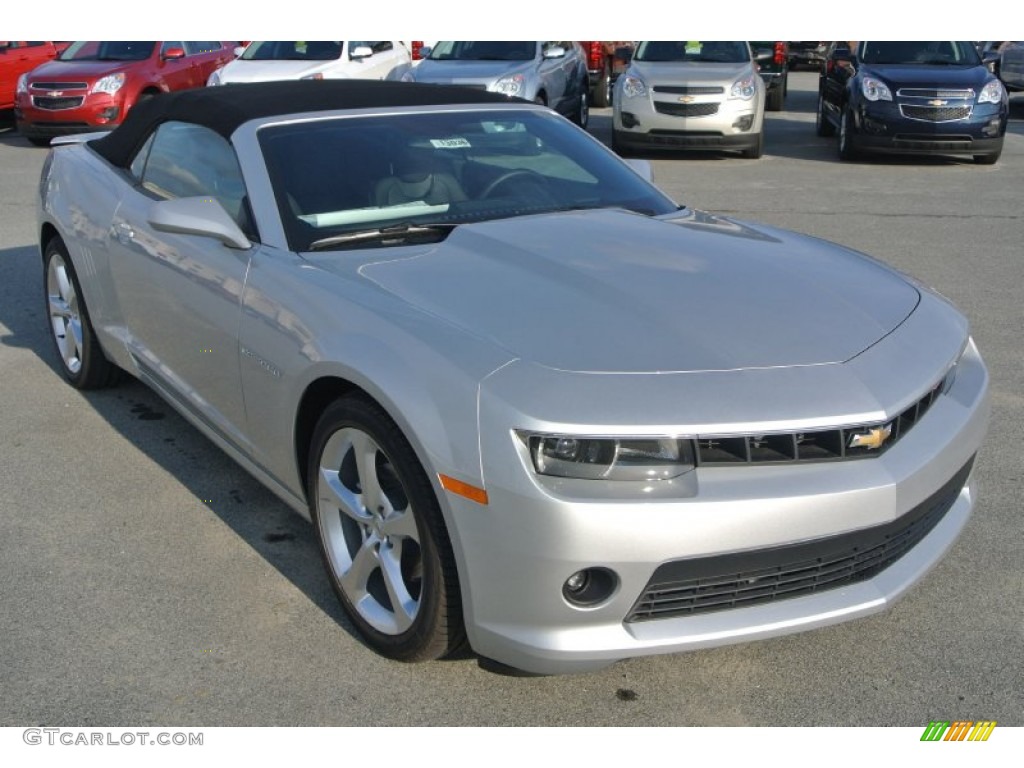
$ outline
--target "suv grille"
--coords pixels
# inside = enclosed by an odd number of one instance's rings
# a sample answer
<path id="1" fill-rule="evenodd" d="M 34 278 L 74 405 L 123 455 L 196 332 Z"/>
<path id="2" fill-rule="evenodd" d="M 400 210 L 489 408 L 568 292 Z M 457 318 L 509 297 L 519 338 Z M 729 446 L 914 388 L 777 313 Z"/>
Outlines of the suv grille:
<path id="1" fill-rule="evenodd" d="M 968 105 L 954 106 L 945 106 L 937 107 L 900 104 L 900 109 L 903 116 L 910 119 L 932 122 L 950 122 L 970 118 L 972 111 L 972 106 Z"/>
<path id="2" fill-rule="evenodd" d="M 84 100 L 83 96 L 67 97 L 52 97 L 32 96 L 33 103 L 37 108 L 47 110 L 61 110 L 72 109 L 81 106 Z"/>
<path id="3" fill-rule="evenodd" d="M 697 117 L 708 116 L 716 114 L 719 108 L 719 103 L 678 104 L 655 101 L 654 106 L 656 111 L 663 114 L 682 117 Z"/>
<path id="4" fill-rule="evenodd" d="M 972 89 L 954 90 L 948 90 L 921 88 L 902 88 L 897 91 L 897 96 L 904 98 L 939 99 L 956 99 L 973 101 L 975 97 L 975 93 Z"/>
<path id="5" fill-rule="evenodd" d="M 86 89 L 89 85 L 84 82 L 58 82 L 39 81 L 31 83 L 31 88 L 38 90 L 69 90 Z"/>
<path id="6" fill-rule="evenodd" d="M 670 562 L 658 568 L 625 621 L 630 622 L 692 615 L 727 609 L 747 607 L 767 602 L 803 596 L 867 580 L 875 576 L 909 551 L 931 532 L 953 505 L 969 477 L 974 457 L 937 492 L 899 519 L 885 525 L 809 542 L 765 550 Z"/>

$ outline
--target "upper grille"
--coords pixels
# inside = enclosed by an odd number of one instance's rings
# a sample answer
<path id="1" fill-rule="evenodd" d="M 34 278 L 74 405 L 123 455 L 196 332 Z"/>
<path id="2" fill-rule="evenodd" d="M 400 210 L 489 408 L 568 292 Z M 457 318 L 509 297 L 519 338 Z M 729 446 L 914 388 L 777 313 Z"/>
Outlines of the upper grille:
<path id="1" fill-rule="evenodd" d="M 973 101 L 975 97 L 975 92 L 971 89 L 949 89 L 943 90 L 939 89 L 919 88 L 902 88 L 897 91 L 897 97 L 932 99 L 959 99 Z"/>
<path id="2" fill-rule="evenodd" d="M 39 90 L 67 90 L 86 89 L 89 85 L 84 82 L 58 82 L 39 81 L 31 83 L 31 88 Z"/>
<path id="3" fill-rule="evenodd" d="M 653 91 L 657 93 L 677 94 L 684 95 L 706 95 L 723 94 L 725 91 L 724 87 L 718 86 L 653 86 Z"/>
<path id="4" fill-rule="evenodd" d="M 628 622 L 684 616 L 753 605 L 802 596 L 868 580 L 899 559 L 931 532 L 953 505 L 969 477 L 974 457 L 937 492 L 899 519 L 882 526 L 784 547 L 665 563 L 657 569 L 627 618 Z"/>
<path id="5" fill-rule="evenodd" d="M 654 101 L 655 110 L 659 113 L 682 117 L 699 117 L 713 115 L 717 113 L 719 107 L 719 103 L 678 104 Z"/>
<path id="6" fill-rule="evenodd" d="M 84 100 L 83 96 L 67 97 L 51 97 L 33 96 L 33 103 L 38 109 L 53 110 L 62 110 L 75 108 L 81 106 Z"/>
<path id="7" fill-rule="evenodd" d="M 697 464 L 704 465 L 835 460 L 840 459 L 878 456 L 903 436 L 927 411 L 941 393 L 945 379 L 915 403 L 889 422 L 853 426 L 826 430 L 800 431 L 754 435 L 726 436 L 699 436 L 695 439 Z M 863 446 L 851 447 L 850 443 L 854 435 L 868 434 L 872 430 L 890 428 L 889 436 L 879 447 L 871 448 Z"/>
<path id="8" fill-rule="evenodd" d="M 903 116 L 911 119 L 932 122 L 949 122 L 970 118 L 972 111 L 972 106 L 968 105 L 954 106 L 945 106 L 937 107 L 900 104 L 900 109 Z"/>

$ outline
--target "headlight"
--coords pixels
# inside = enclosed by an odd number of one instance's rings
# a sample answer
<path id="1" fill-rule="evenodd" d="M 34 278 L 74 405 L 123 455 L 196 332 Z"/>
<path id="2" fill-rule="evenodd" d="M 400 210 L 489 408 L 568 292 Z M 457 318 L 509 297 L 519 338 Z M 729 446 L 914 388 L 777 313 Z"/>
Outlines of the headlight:
<path id="1" fill-rule="evenodd" d="M 619 481 L 668 480 L 694 468 L 692 441 L 669 438 L 598 438 L 552 435 L 528 435 L 528 442 L 534 467 L 538 474 L 566 478 Z"/>
<path id="2" fill-rule="evenodd" d="M 861 88 L 863 96 L 869 101 L 873 102 L 881 100 L 892 101 L 892 95 L 890 89 L 882 82 L 874 78 L 868 77 L 864 77 L 861 82 Z"/>
<path id="3" fill-rule="evenodd" d="M 522 74 L 516 74 L 503 77 L 493 84 L 489 90 L 511 97 L 518 96 L 523 91 L 525 79 Z"/>
<path id="4" fill-rule="evenodd" d="M 92 88 L 90 93 L 104 93 L 112 95 L 116 93 L 124 84 L 125 80 L 125 73 L 117 73 L 105 76 L 98 80 Z"/>
<path id="5" fill-rule="evenodd" d="M 756 93 L 756 82 L 754 78 L 761 77 L 757 74 L 742 78 L 733 83 L 730 90 L 729 98 L 736 99 L 750 100 Z"/>
<path id="6" fill-rule="evenodd" d="M 646 95 L 647 91 L 646 85 L 642 79 L 633 75 L 626 75 L 623 79 L 622 94 L 627 97 L 641 97 Z"/>
<path id="7" fill-rule="evenodd" d="M 19 76 L 17 81 L 16 88 L 16 93 L 20 94 L 28 92 L 28 74 L 26 73 Z"/>
<path id="8" fill-rule="evenodd" d="M 977 100 L 979 104 L 984 103 L 989 103 L 998 104 L 1003 100 L 1005 92 L 1000 80 L 990 80 L 982 89 Z"/>

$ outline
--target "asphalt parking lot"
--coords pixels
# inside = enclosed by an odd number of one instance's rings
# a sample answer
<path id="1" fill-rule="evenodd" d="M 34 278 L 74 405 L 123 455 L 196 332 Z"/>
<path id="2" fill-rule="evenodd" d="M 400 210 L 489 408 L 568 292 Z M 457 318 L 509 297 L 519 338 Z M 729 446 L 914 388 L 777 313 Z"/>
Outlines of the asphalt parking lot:
<path id="1" fill-rule="evenodd" d="M 1020 298 L 1024 287 L 1024 94 L 1014 95 L 1003 157 L 995 166 L 975 166 L 968 158 L 884 159 L 840 164 L 833 140 L 814 133 L 815 73 L 793 73 L 785 112 L 768 114 L 765 157 L 756 161 L 718 153 L 651 157 L 656 182 L 675 199 L 695 207 L 795 229 L 866 251 L 940 291 L 966 313 L 992 376 L 993 420 L 976 467 L 982 497 L 969 526 L 945 559 L 890 612 L 810 633 L 682 655 L 627 660 L 590 675 L 522 678 L 501 673 L 471 657 L 411 666 L 382 659 L 363 645 L 342 614 L 323 572 L 312 529 L 138 382 L 84 395 L 64 384 L 48 332 L 34 228 L 36 185 L 45 154 L 10 130 L 0 132 L 0 596 L 4 625 L 0 635 L 0 725 L 620 725 L 629 726 L 828 725 L 923 726 L 933 719 L 996 720 L 1001 725 L 1024 726 L 1024 520 L 1021 485 L 1024 480 L 1024 314 Z M 590 131 L 608 142 L 611 110 L 594 110 Z"/>

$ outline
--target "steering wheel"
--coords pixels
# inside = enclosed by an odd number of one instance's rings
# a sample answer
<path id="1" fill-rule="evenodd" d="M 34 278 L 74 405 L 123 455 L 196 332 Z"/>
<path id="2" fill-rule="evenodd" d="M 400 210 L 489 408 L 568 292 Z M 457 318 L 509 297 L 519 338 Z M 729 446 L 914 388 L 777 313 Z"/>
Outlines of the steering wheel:
<path id="1" fill-rule="evenodd" d="M 547 184 L 546 179 L 540 174 L 534 171 L 525 169 L 515 169 L 502 174 L 488 184 L 480 195 L 480 199 L 489 199 L 495 191 L 506 183 L 515 179 L 522 179 L 546 188 Z"/>

